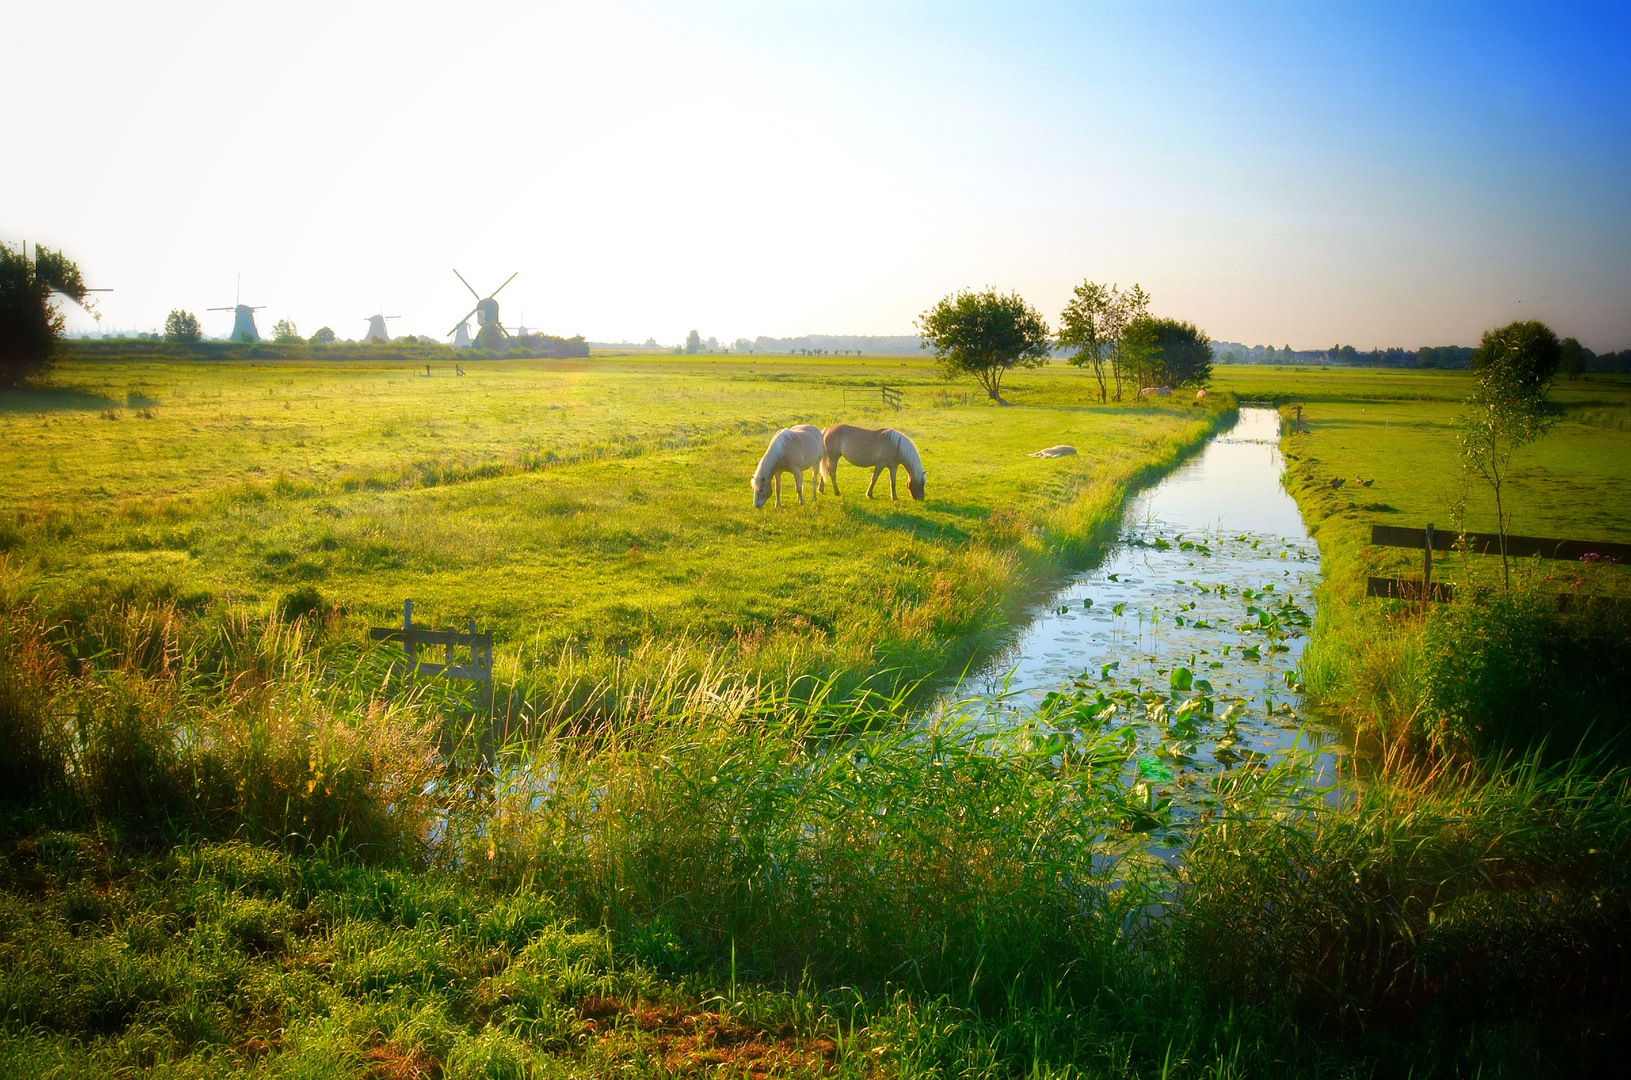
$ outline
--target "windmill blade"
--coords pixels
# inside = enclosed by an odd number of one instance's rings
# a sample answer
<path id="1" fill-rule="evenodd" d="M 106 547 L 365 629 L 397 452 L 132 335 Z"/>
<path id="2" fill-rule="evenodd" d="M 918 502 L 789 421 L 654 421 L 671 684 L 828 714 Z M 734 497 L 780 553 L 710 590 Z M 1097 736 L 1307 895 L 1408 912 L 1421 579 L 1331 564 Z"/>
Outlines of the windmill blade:
<path id="1" fill-rule="evenodd" d="M 205 309 L 208 311 L 231 311 L 235 310 L 235 307 L 228 306 L 230 307 L 212 307 Z"/>
<path id="2" fill-rule="evenodd" d="M 478 309 L 471 309 L 473 310 L 456 323 L 454 327 L 443 336 L 450 336 L 457 332 L 459 326 L 466 324 L 472 317 L 476 315 Z"/>
<path id="3" fill-rule="evenodd" d="M 478 301 L 482 299 L 478 293 L 468 283 L 457 270 L 455 267 L 453 271 L 459 279 Z"/>
<path id="4" fill-rule="evenodd" d="M 382 316 L 383 318 L 388 320 L 391 319 L 398 319 L 402 317 L 399 315 L 394 315 L 390 316 Z"/>
<path id="5" fill-rule="evenodd" d="M 496 297 L 497 293 L 500 291 L 518 276 L 518 272 L 511 275 L 505 282 L 491 293 L 488 298 L 489 299 Z"/>

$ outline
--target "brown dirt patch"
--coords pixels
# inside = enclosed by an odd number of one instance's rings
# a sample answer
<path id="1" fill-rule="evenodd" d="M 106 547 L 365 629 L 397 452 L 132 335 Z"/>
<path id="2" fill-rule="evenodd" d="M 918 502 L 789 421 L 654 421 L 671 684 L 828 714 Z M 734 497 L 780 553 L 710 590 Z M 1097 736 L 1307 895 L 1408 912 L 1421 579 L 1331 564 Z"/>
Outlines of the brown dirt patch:
<path id="1" fill-rule="evenodd" d="M 390 1042 L 371 1048 L 366 1056 L 368 1070 L 364 1075 L 370 1080 L 435 1080 L 441 1076 L 440 1066 L 421 1048 L 407 1048 Z"/>
<path id="2" fill-rule="evenodd" d="M 827 1074 L 835 1063 L 837 1046 L 828 1038 L 800 1039 L 789 1024 L 775 1030 L 754 1029 L 713 1011 L 680 1008 L 672 1005 L 629 1005 L 616 999 L 595 997 L 583 1000 L 578 1009 L 585 1035 L 607 1042 L 622 1042 L 634 1037 L 647 1053 L 661 1060 L 666 1069 L 679 1075 L 720 1070 L 757 1080 L 774 1076 Z M 629 1031 L 630 1022 L 639 1035 Z"/>

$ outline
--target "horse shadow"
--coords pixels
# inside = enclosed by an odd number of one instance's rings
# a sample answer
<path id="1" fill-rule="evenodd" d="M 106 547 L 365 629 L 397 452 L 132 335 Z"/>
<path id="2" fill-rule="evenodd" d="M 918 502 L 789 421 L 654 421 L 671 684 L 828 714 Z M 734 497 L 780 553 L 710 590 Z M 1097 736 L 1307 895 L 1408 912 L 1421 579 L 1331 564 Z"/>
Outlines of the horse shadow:
<path id="1" fill-rule="evenodd" d="M 887 499 L 881 509 L 865 504 L 844 504 L 845 514 L 856 522 L 907 534 L 917 539 L 966 542 L 972 539 L 972 530 L 961 523 L 931 521 L 895 508 L 896 504 Z M 971 526 L 984 521 L 988 515 L 986 509 L 970 506 L 949 506 L 937 503 L 936 511 L 961 519 Z"/>

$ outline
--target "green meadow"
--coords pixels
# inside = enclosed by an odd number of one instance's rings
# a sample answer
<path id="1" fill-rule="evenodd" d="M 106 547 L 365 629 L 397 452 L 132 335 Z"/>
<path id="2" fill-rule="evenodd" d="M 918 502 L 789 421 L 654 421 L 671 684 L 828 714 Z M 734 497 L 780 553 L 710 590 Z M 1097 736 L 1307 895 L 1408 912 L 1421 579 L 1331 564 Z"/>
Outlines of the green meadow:
<path id="1" fill-rule="evenodd" d="M 988 407 L 939 380 L 924 360 L 803 361 L 668 357 L 469 363 L 463 378 L 447 366 L 311 364 L 223 364 L 146 361 L 63 365 L 54 391 L 19 397 L 0 416 L 0 435 L 8 446 L 0 508 L 14 589 L 52 594 L 137 582 L 201 602 L 271 606 L 304 588 L 358 621 L 398 622 L 404 597 L 434 625 L 479 623 L 529 666 L 598 665 L 642 648 L 707 655 L 722 650 L 748 671 L 901 671 L 914 679 L 937 673 L 993 645 L 1037 586 L 1102 540 L 1129 485 L 1168 466 L 1213 428 L 1215 414 L 1189 406 L 1094 408 L 1084 379 L 1070 369 L 1015 379 L 1016 409 Z M 841 466 L 841 497 L 799 499 L 786 476 L 780 509 L 753 510 L 748 479 L 771 434 L 784 425 L 843 421 L 901 428 L 918 443 L 929 476 L 926 501 L 888 500 L 886 478 L 868 501 L 868 472 Z M 1043 462 L 1024 455 L 1063 441 L 1078 445 L 1079 458 Z M 884 408 L 877 385 L 900 386 L 906 407 Z"/>
<path id="2" fill-rule="evenodd" d="M 1451 422 L 1470 382 L 1462 374 L 1220 367 L 1210 400 L 1094 406 L 1089 377 L 1062 364 L 1013 375 L 1001 409 L 916 358 L 610 357 L 447 364 L 197 361 L 135 350 L 121 359 L 69 357 L 46 387 L 0 396 L 0 741 L 0 1075 L 345 1076 L 1364 1077 L 1596 1075 L 1624 1060 L 1631 922 L 1631 783 L 1607 747 L 1624 711 L 1626 609 L 1588 601 L 1559 609 L 1557 567 L 1524 565 L 1513 591 L 1463 565 L 1463 598 L 1432 612 L 1362 597 L 1364 576 L 1408 564 L 1367 545 L 1370 523 L 1442 524 L 1461 490 Z M 1378 745 L 1333 799 L 1295 759 L 1218 775 L 1177 859 L 1150 850 L 1153 791 L 1134 777 L 1114 711 L 1079 710 L 998 732 L 918 712 L 920 680 L 947 677 L 999 645 L 1030 602 L 1115 536 L 1120 505 L 1227 421 L 1235 398 L 1301 406 L 1308 430 L 1283 435 L 1288 481 L 1320 546 L 1323 573 L 1314 637 L 1295 677 L 1332 715 Z M 1556 430 L 1520 457 L 1514 530 L 1630 540 L 1625 382 L 1560 384 Z M 841 465 L 842 495 L 753 510 L 747 478 L 772 431 L 791 423 L 895 425 L 923 451 L 928 499 L 865 499 L 866 473 Z M 421 622 L 492 627 L 499 649 L 494 710 L 435 680 L 414 679 L 364 628 L 397 620 L 409 595 Z M 1139 692 L 1151 713 L 1196 709 L 1176 681 Z M 1619 570 L 1594 570 L 1580 594 L 1620 589 Z M 1044 462 L 1025 454 L 1059 442 L 1081 455 Z M 1489 527 L 1476 491 L 1466 501 L 1467 528 Z M 885 408 L 879 386 L 901 389 L 904 408 Z"/>

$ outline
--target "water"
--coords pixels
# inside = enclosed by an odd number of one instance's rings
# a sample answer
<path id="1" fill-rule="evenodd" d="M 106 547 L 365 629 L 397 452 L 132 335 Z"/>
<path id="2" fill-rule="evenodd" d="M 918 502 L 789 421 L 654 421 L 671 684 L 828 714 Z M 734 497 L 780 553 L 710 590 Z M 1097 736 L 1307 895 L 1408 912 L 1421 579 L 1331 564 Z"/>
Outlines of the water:
<path id="1" fill-rule="evenodd" d="M 1206 778 L 1231 769 L 1256 767 L 1297 750 L 1317 782 L 1334 781 L 1336 760 L 1346 753 L 1333 730 L 1305 714 L 1295 673 L 1314 610 L 1312 591 L 1318 579 L 1318 554 L 1294 501 L 1283 488 L 1278 413 L 1271 408 L 1242 408 L 1237 424 L 1208 442 L 1200 454 L 1128 504 L 1119 541 L 1099 566 L 1078 575 L 1051 597 L 1006 650 L 947 697 L 952 709 L 975 714 L 984 725 L 1011 726 L 1030 719 L 1070 735 L 1070 729 L 1111 730 L 1135 744 L 1127 766 L 1149 785 L 1151 806 L 1169 802 L 1175 819 L 1192 814 Z"/>

